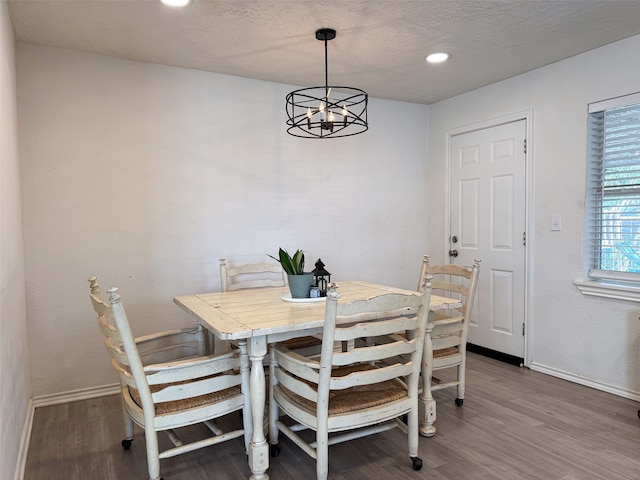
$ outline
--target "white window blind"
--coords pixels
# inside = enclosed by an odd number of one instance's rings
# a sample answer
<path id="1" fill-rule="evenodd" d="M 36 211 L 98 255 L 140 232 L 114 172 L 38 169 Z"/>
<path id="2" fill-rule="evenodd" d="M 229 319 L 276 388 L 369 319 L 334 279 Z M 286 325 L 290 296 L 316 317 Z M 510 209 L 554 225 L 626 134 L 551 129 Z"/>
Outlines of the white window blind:
<path id="1" fill-rule="evenodd" d="M 589 257 L 589 277 L 599 281 L 640 282 L 640 95 L 638 94 L 591 105 L 589 111 L 589 132 L 587 210 L 586 246 Z"/>

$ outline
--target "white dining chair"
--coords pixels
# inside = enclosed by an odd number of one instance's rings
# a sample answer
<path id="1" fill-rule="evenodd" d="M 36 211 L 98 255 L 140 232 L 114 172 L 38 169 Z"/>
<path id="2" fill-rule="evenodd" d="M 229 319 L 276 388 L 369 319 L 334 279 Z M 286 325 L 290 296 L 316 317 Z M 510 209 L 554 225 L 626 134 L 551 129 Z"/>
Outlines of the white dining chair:
<path id="1" fill-rule="evenodd" d="M 227 259 L 221 257 L 219 267 L 221 290 L 224 292 L 255 288 L 274 287 L 283 287 L 288 285 L 287 276 L 279 263 L 261 262 L 257 261 L 244 263 L 238 259 L 233 259 L 233 262 L 227 263 Z M 289 348 L 302 351 L 304 349 L 309 350 L 313 349 L 322 343 L 317 337 L 309 336 L 288 339 L 287 344 Z M 209 343 L 214 346 L 215 339 L 210 334 Z M 268 366 L 268 358 L 265 358 L 265 366 Z M 235 343 L 232 343 L 232 347 L 235 347 Z"/>
<path id="2" fill-rule="evenodd" d="M 418 291 L 424 290 L 427 282 L 431 283 L 433 294 L 459 299 L 463 302 L 460 308 L 434 312 L 434 325 L 430 335 L 431 341 L 425 346 L 422 372 L 423 378 L 422 400 L 425 404 L 424 423 L 421 427 L 421 434 L 428 437 L 435 435 L 436 403 L 432 392 L 446 388 L 457 387 L 455 404 L 462 407 L 465 395 L 466 349 L 469 321 L 475 301 L 479 271 L 480 260 L 475 260 L 471 267 L 454 264 L 430 265 L 428 255 L 424 255 L 419 278 Z M 444 369 L 455 369 L 455 377 L 449 381 L 434 381 L 432 372 Z"/>
<path id="3" fill-rule="evenodd" d="M 318 480 L 326 480 L 328 473 L 328 446 L 334 444 L 399 427 L 408 434 L 408 452 L 415 470 L 421 470 L 422 461 L 418 456 L 418 385 L 426 324 L 430 298 L 430 288 L 427 284 L 421 293 L 407 294 L 384 294 L 365 300 L 348 303 L 340 303 L 335 286 L 328 290 L 322 346 L 320 357 L 305 357 L 281 344 L 275 344 L 271 350 L 269 390 L 269 438 L 272 456 L 280 455 L 279 434 L 283 433 L 305 452 L 316 460 L 316 476 Z M 298 432 L 307 428 L 316 432 L 312 442 L 306 442 Z M 354 347 L 341 352 L 333 347 L 338 342 L 351 342 Z M 281 415 L 289 416 L 293 423 L 281 420 Z M 381 344 L 374 342 L 377 337 L 383 337 Z M 405 337 L 394 332 L 410 332 Z M 404 415 L 407 420 L 406 425 L 402 420 Z"/>
<path id="4" fill-rule="evenodd" d="M 124 450 L 130 450 L 134 436 L 134 423 L 144 429 L 149 480 L 160 480 L 160 460 L 244 436 L 244 450 L 246 454 L 250 438 L 251 428 L 240 428 L 225 432 L 214 423 L 215 419 L 235 411 L 242 411 L 245 425 L 251 425 L 249 393 L 249 366 L 246 344 L 241 344 L 238 350 L 219 355 L 205 355 L 205 333 L 202 325 L 134 338 L 117 288 L 109 289 L 108 303 L 103 300 L 96 277 L 90 277 L 90 298 L 108 354 L 119 377 L 124 416 L 125 437 L 122 443 Z M 178 428 L 204 422 L 210 432 L 210 436 L 185 444 L 178 436 Z M 159 451 L 158 435 L 161 431 L 166 433 L 173 444 L 171 448 Z"/>
<path id="5" fill-rule="evenodd" d="M 232 259 L 227 263 L 227 258 L 219 258 L 219 268 L 221 291 L 232 291 L 250 288 L 275 287 L 287 286 L 287 276 L 282 268 L 278 263 L 254 261 L 255 262 L 242 262 Z"/>

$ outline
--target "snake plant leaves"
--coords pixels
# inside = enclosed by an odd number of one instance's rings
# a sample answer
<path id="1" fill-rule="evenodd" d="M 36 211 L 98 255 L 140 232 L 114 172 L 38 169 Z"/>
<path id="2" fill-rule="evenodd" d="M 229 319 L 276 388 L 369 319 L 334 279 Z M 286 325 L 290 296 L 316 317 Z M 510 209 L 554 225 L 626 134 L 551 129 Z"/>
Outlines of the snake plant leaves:
<path id="1" fill-rule="evenodd" d="M 289 275 L 299 275 L 304 273 L 304 254 L 302 250 L 297 250 L 292 258 L 285 249 L 279 248 L 279 258 L 269 255 L 267 255 L 280 263 L 284 271 Z"/>
<path id="2" fill-rule="evenodd" d="M 294 253 L 293 261 L 295 274 L 299 275 L 304 273 L 304 262 L 305 264 L 304 254 L 302 250 L 297 250 L 295 254 Z"/>

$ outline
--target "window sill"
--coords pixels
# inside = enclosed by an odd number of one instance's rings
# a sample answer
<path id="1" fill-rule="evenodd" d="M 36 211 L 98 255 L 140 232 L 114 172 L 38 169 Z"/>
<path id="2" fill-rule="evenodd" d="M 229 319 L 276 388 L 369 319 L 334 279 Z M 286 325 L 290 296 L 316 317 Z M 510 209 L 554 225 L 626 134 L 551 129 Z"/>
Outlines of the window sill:
<path id="1" fill-rule="evenodd" d="M 636 302 L 640 303 L 640 287 L 626 285 L 614 284 L 591 281 L 579 281 L 575 280 L 574 284 L 579 291 L 584 295 L 591 296 Z"/>

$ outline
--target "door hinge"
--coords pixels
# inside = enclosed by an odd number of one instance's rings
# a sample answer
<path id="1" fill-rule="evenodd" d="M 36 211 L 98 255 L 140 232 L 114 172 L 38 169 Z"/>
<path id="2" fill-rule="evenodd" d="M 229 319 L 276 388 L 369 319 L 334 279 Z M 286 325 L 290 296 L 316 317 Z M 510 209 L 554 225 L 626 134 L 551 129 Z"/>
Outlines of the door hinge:
<path id="1" fill-rule="evenodd" d="M 523 232 L 522 238 L 522 242 L 523 246 L 526 246 L 526 232 Z"/>
<path id="2" fill-rule="evenodd" d="M 527 139 L 524 139 L 524 154 L 528 153 L 527 152 Z"/>
<path id="3" fill-rule="evenodd" d="M 525 324 L 523 321 L 522 326 L 522 334 L 524 337 L 525 333 Z"/>

